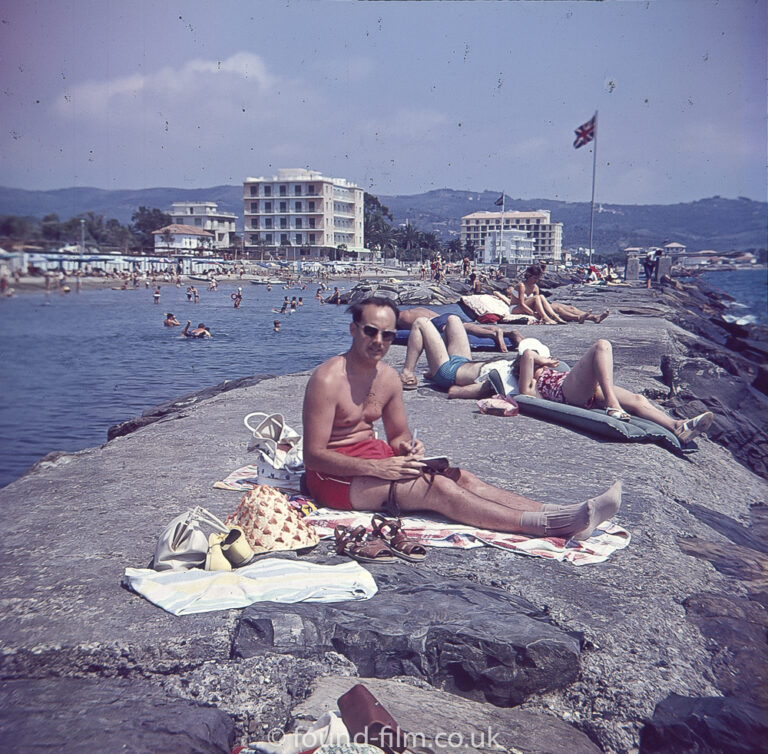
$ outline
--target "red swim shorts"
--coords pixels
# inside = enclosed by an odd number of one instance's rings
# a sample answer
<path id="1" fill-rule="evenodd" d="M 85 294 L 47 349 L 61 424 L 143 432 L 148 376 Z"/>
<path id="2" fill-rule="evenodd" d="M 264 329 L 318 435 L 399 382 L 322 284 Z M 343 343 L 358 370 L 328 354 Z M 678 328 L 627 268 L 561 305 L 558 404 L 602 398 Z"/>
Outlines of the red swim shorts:
<path id="1" fill-rule="evenodd" d="M 307 488 L 316 502 L 327 507 L 343 510 L 352 510 L 349 494 L 350 485 L 353 477 L 336 476 L 321 473 L 311 470 L 307 470 L 306 475 Z M 376 439 L 369 439 L 353 444 L 332 448 L 335 452 L 352 457 L 372 459 L 382 459 L 394 456 L 394 452 L 387 442 Z"/>

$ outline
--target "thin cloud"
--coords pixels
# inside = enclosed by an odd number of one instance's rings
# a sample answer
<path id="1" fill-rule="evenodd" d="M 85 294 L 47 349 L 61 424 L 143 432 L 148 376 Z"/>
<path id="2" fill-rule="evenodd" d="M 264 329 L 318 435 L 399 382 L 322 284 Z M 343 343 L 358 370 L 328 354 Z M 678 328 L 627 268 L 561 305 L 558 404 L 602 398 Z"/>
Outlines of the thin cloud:
<path id="1" fill-rule="evenodd" d="M 229 110 L 238 102 L 249 102 L 269 95 L 278 85 L 278 79 L 269 72 L 262 58 L 252 53 L 239 52 L 222 61 L 194 59 L 177 68 L 167 67 L 148 74 L 134 74 L 101 82 L 90 81 L 75 85 L 66 91 L 56 101 L 57 114 L 77 119 L 98 119 L 114 117 L 115 113 L 130 117 L 133 108 L 150 106 L 157 110 L 173 111 L 173 104 L 186 105 L 192 111 L 200 109 L 200 104 L 205 101 L 205 111 L 213 110 L 213 102 L 219 102 Z"/>

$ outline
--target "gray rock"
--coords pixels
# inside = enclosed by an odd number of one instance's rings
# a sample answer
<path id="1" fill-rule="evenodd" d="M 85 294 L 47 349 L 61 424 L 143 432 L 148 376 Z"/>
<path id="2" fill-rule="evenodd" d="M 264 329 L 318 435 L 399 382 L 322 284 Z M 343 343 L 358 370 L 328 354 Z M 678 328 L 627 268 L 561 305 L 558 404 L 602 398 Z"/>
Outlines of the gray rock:
<path id="1" fill-rule="evenodd" d="M 442 691 L 409 685 L 391 680 L 324 677 L 315 682 L 310 697 L 292 710 L 292 730 L 304 731 L 327 710 L 335 709 L 337 698 L 358 683 L 363 683 L 408 735 L 407 741 L 410 746 L 425 746 L 435 751 L 447 751 L 453 754 L 468 754 L 472 752 L 500 752 L 499 747 L 522 754 L 597 754 L 600 750 L 589 738 L 573 726 L 553 716 L 536 712 L 500 708 L 467 700 Z"/>
<path id="2" fill-rule="evenodd" d="M 640 735 L 640 754 L 759 754 L 768 751 L 768 716 L 766 710 L 744 700 L 715 697 L 703 698 L 688 698 L 673 694 L 657 704 L 653 717 L 643 728 Z"/>
<path id="3" fill-rule="evenodd" d="M 227 714 L 216 708 L 169 697 L 154 685 L 142 681 L 121 679 L 93 679 L 50 678 L 43 683 L 26 680 L 5 680 L 0 685 L 0 739 L 5 754 L 38 751 L 87 752 L 105 751 L 160 752 L 185 752 L 205 754 L 229 754 L 234 743 L 235 731 L 231 720 Z"/>
<path id="4" fill-rule="evenodd" d="M 257 604 L 244 609 L 234 646 L 235 656 L 248 658 L 267 652 L 282 652 L 305 658 L 335 650 L 353 661 L 359 675 L 383 678 L 410 675 L 462 696 L 505 706 L 515 706 L 532 693 L 548 691 L 568 685 L 577 677 L 579 666 L 579 636 L 567 634 L 546 621 L 540 610 L 529 602 L 500 590 L 456 578 L 444 579 L 404 565 L 371 566 L 380 591 L 369 601 L 333 604 L 303 603 L 292 605 Z"/>

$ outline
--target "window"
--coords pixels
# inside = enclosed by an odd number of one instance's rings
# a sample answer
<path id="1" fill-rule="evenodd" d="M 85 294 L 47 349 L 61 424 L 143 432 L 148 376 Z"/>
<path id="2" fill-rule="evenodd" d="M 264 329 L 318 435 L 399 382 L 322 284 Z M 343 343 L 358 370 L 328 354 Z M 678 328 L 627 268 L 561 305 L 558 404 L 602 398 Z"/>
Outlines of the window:
<path id="1" fill-rule="evenodd" d="M 188 214 L 192 215 L 193 213 L 193 209 L 192 207 L 188 207 Z"/>
<path id="2" fill-rule="evenodd" d="M 295 226 L 297 229 L 301 229 L 302 227 L 302 219 L 300 218 L 296 218 L 295 222 Z"/>
<path id="3" fill-rule="evenodd" d="M 255 197 L 253 196 L 258 196 L 258 186 L 255 186 L 251 185 L 250 188 L 250 196 Z"/>
<path id="4" fill-rule="evenodd" d="M 294 206 L 296 212 L 301 212 L 302 210 L 302 202 L 300 201 L 296 201 Z"/>
<path id="5" fill-rule="evenodd" d="M 255 202 L 251 203 L 251 212 L 254 213 L 258 213 L 258 202 Z"/>
<path id="6" fill-rule="evenodd" d="M 296 185 L 294 189 L 295 196 L 300 196 L 302 195 L 301 186 L 302 185 Z"/>
<path id="7" fill-rule="evenodd" d="M 315 244 L 315 242 L 316 234 L 312 233 L 310 233 L 309 236 L 309 243 L 311 244 Z"/>
<path id="8" fill-rule="evenodd" d="M 202 226 L 202 218 L 195 218 L 195 226 Z"/>
<path id="9" fill-rule="evenodd" d="M 270 228 L 270 230 L 273 226 L 273 223 L 272 218 L 266 218 L 265 221 L 265 228 Z"/>
<path id="10" fill-rule="evenodd" d="M 284 184 L 279 187 L 279 193 L 281 197 L 286 196 L 287 196 L 287 188 Z"/>
<path id="11" fill-rule="evenodd" d="M 257 218 L 252 218 L 251 223 L 251 227 L 254 228 L 258 228 L 259 226 L 259 219 Z M 223 234 L 218 234 L 221 235 Z"/>
<path id="12" fill-rule="evenodd" d="M 270 202 L 265 202 L 264 205 L 264 211 L 267 212 L 271 212 L 272 210 L 272 203 Z"/>
<path id="13" fill-rule="evenodd" d="M 267 233 L 265 236 L 265 242 L 271 244 L 273 241 L 273 236 L 271 233 Z"/>
<path id="14" fill-rule="evenodd" d="M 281 238 L 280 243 L 285 245 L 289 244 L 288 235 L 289 234 L 281 234 Z"/>
<path id="15" fill-rule="evenodd" d="M 280 202 L 279 205 L 279 211 L 282 212 L 286 212 L 287 210 L 287 202 Z"/>
<path id="16" fill-rule="evenodd" d="M 302 244 L 302 235 L 301 233 L 297 233 L 296 235 L 295 233 L 295 241 L 298 245 Z"/>
<path id="17" fill-rule="evenodd" d="M 309 184 L 308 187 L 307 193 L 310 195 L 314 195 L 315 193 L 315 187 L 313 184 Z"/>
<path id="18" fill-rule="evenodd" d="M 314 217 L 310 217 L 309 220 L 309 227 L 311 228 L 315 228 L 315 223 L 316 219 Z"/>
<path id="19" fill-rule="evenodd" d="M 265 185 L 264 188 L 264 196 L 271 196 L 272 194 L 272 187 L 269 185 Z"/>
<path id="20" fill-rule="evenodd" d="M 286 218 L 282 217 L 281 219 L 280 217 L 280 228 L 282 229 L 287 228 L 287 222 Z"/>
<path id="21" fill-rule="evenodd" d="M 250 236 L 250 240 L 251 244 L 257 244 L 259 241 L 259 234 L 253 234 Z"/>
<path id="22" fill-rule="evenodd" d="M 314 212 L 315 210 L 315 202 L 313 201 L 309 201 L 308 204 L 308 211 Z"/>

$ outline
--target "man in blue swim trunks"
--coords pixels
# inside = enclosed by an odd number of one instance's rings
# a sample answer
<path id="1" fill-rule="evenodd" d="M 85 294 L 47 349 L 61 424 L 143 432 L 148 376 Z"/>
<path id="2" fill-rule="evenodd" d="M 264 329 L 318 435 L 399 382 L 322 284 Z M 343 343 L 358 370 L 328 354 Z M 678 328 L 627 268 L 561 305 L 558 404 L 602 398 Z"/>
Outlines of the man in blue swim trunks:
<path id="1" fill-rule="evenodd" d="M 405 363 L 400 378 L 404 389 L 412 389 L 418 385 L 414 372 L 422 351 L 426 354 L 429 370 L 429 375 L 435 384 L 449 391 L 449 397 L 482 397 L 482 385 L 468 392 L 455 389 L 473 385 L 477 381 L 485 361 L 471 361 L 471 352 L 466 330 L 458 316 L 450 314 L 446 320 L 442 338 L 433 321 L 424 317 L 418 317 L 413 321 L 407 347 Z M 518 342 L 523 339 L 519 333 L 513 332 L 514 339 Z"/>

